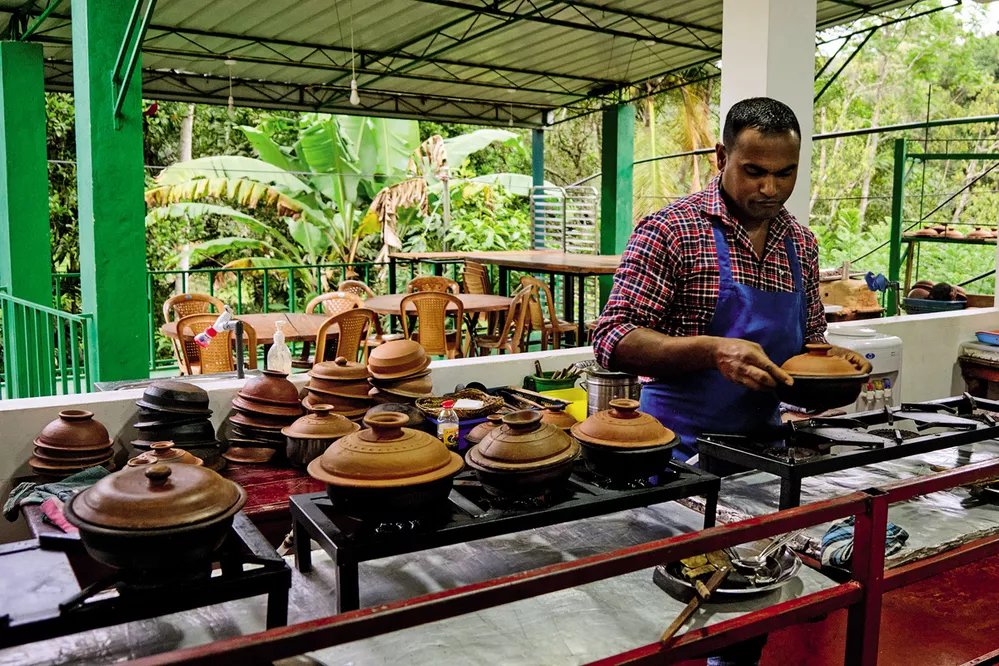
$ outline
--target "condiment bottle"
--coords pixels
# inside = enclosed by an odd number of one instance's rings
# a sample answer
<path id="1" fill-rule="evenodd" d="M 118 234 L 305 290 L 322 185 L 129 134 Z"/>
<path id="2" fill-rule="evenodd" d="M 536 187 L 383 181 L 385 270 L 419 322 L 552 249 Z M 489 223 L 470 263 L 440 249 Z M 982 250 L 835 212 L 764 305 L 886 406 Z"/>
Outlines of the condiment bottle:
<path id="1" fill-rule="evenodd" d="M 454 410 L 454 401 L 448 400 L 442 403 L 442 408 L 437 418 L 437 436 L 449 449 L 456 450 L 458 446 L 458 442 L 459 420 Z"/>
<path id="2" fill-rule="evenodd" d="M 267 354 L 267 369 L 284 373 L 290 375 L 292 371 L 292 357 L 291 352 L 285 341 L 285 335 L 281 328 L 286 322 L 280 320 L 275 322 L 275 326 L 276 330 L 274 336 L 273 343 Z"/>

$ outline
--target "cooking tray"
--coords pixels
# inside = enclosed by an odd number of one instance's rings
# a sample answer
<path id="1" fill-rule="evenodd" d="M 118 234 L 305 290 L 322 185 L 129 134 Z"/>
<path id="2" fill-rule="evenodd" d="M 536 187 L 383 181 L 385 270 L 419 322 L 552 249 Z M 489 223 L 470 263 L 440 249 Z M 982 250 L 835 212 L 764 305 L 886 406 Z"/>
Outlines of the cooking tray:
<path id="1" fill-rule="evenodd" d="M 779 589 L 795 579 L 802 564 L 797 554 L 785 545 L 776 554 L 768 559 L 775 582 L 754 586 L 734 567 L 728 577 L 704 604 L 716 601 L 731 601 L 768 593 Z M 653 580 L 659 587 L 678 600 L 686 602 L 694 597 L 694 585 L 681 576 L 680 571 L 683 565 L 678 561 L 657 566 L 654 571 Z M 758 554 L 766 544 L 762 542 L 737 546 L 734 549 L 738 555 L 745 557 Z"/>

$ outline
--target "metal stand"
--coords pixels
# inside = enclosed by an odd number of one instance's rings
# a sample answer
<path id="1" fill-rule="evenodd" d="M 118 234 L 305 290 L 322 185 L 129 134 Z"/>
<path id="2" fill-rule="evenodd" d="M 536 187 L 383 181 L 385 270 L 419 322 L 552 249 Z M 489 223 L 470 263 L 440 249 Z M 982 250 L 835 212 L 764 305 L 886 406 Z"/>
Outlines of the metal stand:
<path id="1" fill-rule="evenodd" d="M 444 516 L 404 531 L 380 533 L 375 526 L 336 513 L 325 493 L 294 495 L 290 499 L 297 567 L 303 573 L 311 570 L 311 539 L 316 540 L 334 562 L 336 583 L 335 602 L 338 613 L 360 608 L 358 573 L 358 564 L 363 561 L 418 551 L 572 521 L 698 495 L 706 497 L 704 528 L 714 526 L 720 480 L 715 476 L 680 462 L 672 461 L 669 466 L 675 476 L 657 486 L 615 490 L 596 485 L 587 473 L 580 471 L 571 476 L 564 499 L 539 508 L 527 509 L 507 509 L 491 506 L 485 494 L 470 471 L 457 476 Z"/>

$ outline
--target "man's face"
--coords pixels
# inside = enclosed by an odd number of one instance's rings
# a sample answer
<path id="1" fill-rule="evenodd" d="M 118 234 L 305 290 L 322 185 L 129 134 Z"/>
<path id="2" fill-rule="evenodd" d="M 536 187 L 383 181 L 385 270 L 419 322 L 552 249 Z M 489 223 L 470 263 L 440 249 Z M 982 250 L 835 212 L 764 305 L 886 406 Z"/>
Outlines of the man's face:
<path id="1" fill-rule="evenodd" d="M 718 165 L 721 172 L 721 185 L 730 202 L 734 205 L 733 215 L 741 221 L 762 221 L 774 218 L 792 193 L 796 181 L 800 142 L 798 135 L 792 132 L 775 135 L 764 135 L 754 129 L 745 129 L 738 134 L 734 147 L 720 144 L 716 147 Z"/>

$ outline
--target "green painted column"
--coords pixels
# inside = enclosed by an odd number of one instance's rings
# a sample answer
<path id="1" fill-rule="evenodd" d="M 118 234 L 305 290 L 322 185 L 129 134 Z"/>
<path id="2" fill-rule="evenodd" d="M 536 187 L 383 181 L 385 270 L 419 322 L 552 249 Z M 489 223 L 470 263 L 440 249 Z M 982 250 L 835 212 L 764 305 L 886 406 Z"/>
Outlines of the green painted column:
<path id="1" fill-rule="evenodd" d="M 9 294 L 44 306 L 52 306 L 50 225 L 49 218 L 45 101 L 42 46 L 38 44 L 0 41 L 0 283 Z"/>
<path id="2" fill-rule="evenodd" d="M 894 167 L 892 197 L 888 280 L 898 282 L 900 278 L 902 261 L 901 254 L 902 232 L 904 209 L 904 195 L 907 161 L 907 150 L 906 139 L 895 139 L 894 146 Z M 894 316 L 898 314 L 899 303 L 896 302 L 894 290 L 889 290 L 887 294 L 888 309 L 887 316 Z"/>
<path id="3" fill-rule="evenodd" d="M 112 72 L 134 4 L 131 0 L 72 0 L 72 31 L 77 150 L 80 253 L 83 311 L 93 315 L 97 340 L 95 381 L 110 381 L 148 377 L 146 329 L 147 316 L 144 182 L 143 159 L 143 126 L 141 112 L 141 64 L 137 64 L 119 121 L 115 123 Z"/>
<path id="4" fill-rule="evenodd" d="M 605 109 L 602 114 L 600 242 L 600 253 L 607 255 L 622 254 L 633 231 L 633 176 L 635 108 L 629 105 L 619 105 Z M 600 279 L 600 302 L 601 308 L 609 296 L 613 278 L 607 276 Z"/>
<path id="5" fill-rule="evenodd" d="M 532 186 L 538 187 L 544 185 L 544 129 L 532 129 L 531 162 Z M 536 247 L 540 242 L 543 246 L 543 232 L 537 232 L 537 237 L 535 241 Z M 538 218 L 531 221 L 535 228 L 538 223 Z"/>

